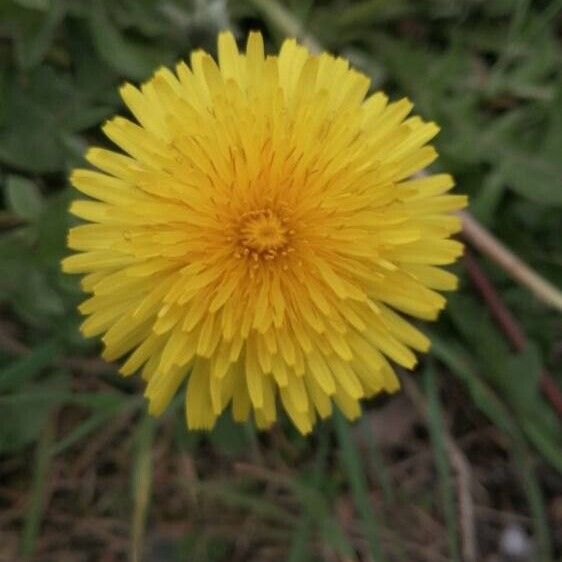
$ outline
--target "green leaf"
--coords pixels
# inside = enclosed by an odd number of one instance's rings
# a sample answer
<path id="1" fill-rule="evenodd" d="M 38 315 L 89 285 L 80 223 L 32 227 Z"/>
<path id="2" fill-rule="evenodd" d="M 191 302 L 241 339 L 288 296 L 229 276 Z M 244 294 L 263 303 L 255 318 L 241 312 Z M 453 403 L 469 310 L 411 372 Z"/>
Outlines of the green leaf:
<path id="1" fill-rule="evenodd" d="M 39 0 L 19 0 L 19 4 L 28 8 L 33 8 L 43 11 L 20 10 L 13 24 L 15 39 L 16 55 L 20 68 L 28 70 L 41 63 L 53 43 L 57 29 L 65 14 L 65 2 L 58 0 L 43 1 Z"/>
<path id="2" fill-rule="evenodd" d="M 37 10 L 46 11 L 49 9 L 56 0 L 13 0 L 14 3 L 26 8 Z"/>
<path id="3" fill-rule="evenodd" d="M 70 225 L 70 216 L 67 212 L 70 202 L 75 196 L 71 189 L 65 189 L 65 190 L 51 195 L 46 199 L 44 209 L 34 226 L 37 234 L 37 256 L 38 260 L 42 266 L 58 273 L 60 269 L 59 263 L 60 259 L 68 253 L 66 242 L 67 233 Z"/>
<path id="4" fill-rule="evenodd" d="M 534 405 L 539 397 L 539 381 L 542 369 L 542 361 L 537 348 L 534 344 L 530 343 L 524 350 L 511 356 L 507 361 L 505 370 L 506 374 L 511 380 L 511 384 L 506 384 L 506 388 L 510 395 L 510 400 L 516 409 L 525 410 Z"/>
<path id="5" fill-rule="evenodd" d="M 234 422 L 230 413 L 224 413 L 218 420 L 209 437 L 210 442 L 223 454 L 230 456 L 237 456 L 247 449 L 251 442 L 244 427 L 238 423 Z"/>
<path id="6" fill-rule="evenodd" d="M 540 152 L 531 153 L 523 149 L 505 148 L 499 152 L 503 159 L 503 170 L 507 184 L 516 192 L 530 200 L 540 204 L 562 206 L 562 164 L 557 154 L 556 158 L 549 159 Z"/>
<path id="7" fill-rule="evenodd" d="M 88 19 L 91 11 L 91 4 L 81 4 L 87 6 L 87 13 L 73 25 L 67 27 L 67 46 L 74 53 L 73 60 L 73 76 L 76 87 L 82 94 L 96 103 L 91 105 L 101 105 L 107 107 L 111 113 L 116 111 L 121 105 L 118 89 L 120 79 L 112 68 L 108 66 L 100 56 L 92 40 L 91 25 Z M 96 125 L 92 116 L 90 126 Z M 88 110 L 91 104 L 86 104 Z"/>
<path id="8" fill-rule="evenodd" d="M 59 90 L 57 102 L 47 98 L 46 94 L 54 84 L 55 78 L 52 71 L 47 69 L 39 69 L 28 82 L 23 82 L 21 78 L 11 75 L 8 80 L 8 86 L 5 93 L 5 122 L 0 130 L 0 161 L 10 166 L 34 173 L 54 172 L 63 168 L 65 155 L 60 139 L 59 104 L 68 101 L 61 91 L 61 84 L 53 89 Z"/>
<path id="9" fill-rule="evenodd" d="M 539 385 L 540 379 L 543 374 L 543 362 L 537 347 L 532 342 L 527 345 L 524 351 L 512 356 L 508 362 L 507 368 L 513 380 L 512 384 L 506 384 L 506 396 L 513 408 L 517 414 L 524 431 L 531 442 L 542 454 L 546 460 L 562 474 L 562 436 L 557 416 L 541 394 Z"/>
<path id="10" fill-rule="evenodd" d="M 53 377 L 47 381 L 33 384 L 33 393 L 19 393 L 0 397 L 0 407 L 2 414 L 2 422 L 0 426 L 0 453 L 15 453 L 27 445 L 36 441 L 44 428 L 53 409 L 62 402 L 67 394 L 63 391 L 69 380 L 63 376 Z"/>
<path id="11" fill-rule="evenodd" d="M 22 176 L 10 175 L 7 180 L 6 191 L 7 205 L 17 216 L 27 220 L 33 220 L 40 215 L 44 207 L 44 201 L 41 193 L 34 182 Z"/>
<path id="12" fill-rule="evenodd" d="M 72 135 L 99 122 L 111 109 L 106 102 L 99 103 L 96 98 L 100 92 L 85 92 L 78 89 L 77 79 L 68 72 L 62 72 L 52 66 L 41 65 L 28 75 L 17 74 L 12 71 L 6 73 L 5 85 L 2 97 L 4 120 L 0 128 L 0 162 L 12 167 L 32 173 L 44 173 L 59 172 L 65 169 L 70 158 L 76 159 L 76 140 Z M 102 75 L 98 79 L 104 83 Z"/>
<path id="13" fill-rule="evenodd" d="M 64 302 L 61 295 L 55 287 L 53 282 L 44 270 L 38 267 L 28 267 L 27 277 L 21 281 L 20 291 L 14 296 L 13 305 L 21 316 L 25 318 L 30 324 L 38 325 L 47 318 L 60 317 L 64 315 L 66 310 Z"/>
<path id="14" fill-rule="evenodd" d="M 507 187 L 502 169 L 495 171 L 484 178 L 477 195 L 471 199 L 470 207 L 473 214 L 476 217 L 485 225 L 492 225 L 497 213 L 498 209 Z"/>
<path id="15" fill-rule="evenodd" d="M 543 137 L 538 147 L 527 147 L 514 151 L 507 146 L 503 147 L 503 151 L 507 158 L 505 164 L 506 180 L 516 192 L 534 202 L 549 205 L 562 205 L 562 163 L 560 156 L 562 149 L 562 92 L 562 83 L 559 79 L 556 84 L 557 96 L 550 105 Z"/>
<path id="16" fill-rule="evenodd" d="M 170 52 L 155 46 L 143 43 L 135 39 L 127 37 L 109 18 L 103 3 L 99 1 L 95 1 L 92 6 L 90 21 L 90 27 L 94 44 L 100 57 L 112 68 L 121 75 L 134 80 L 140 81 L 145 79 L 160 65 L 170 63 Z"/>
<path id="17" fill-rule="evenodd" d="M 21 387 L 27 382 L 31 380 L 47 367 L 53 364 L 59 354 L 59 345 L 53 340 L 36 347 L 21 357 L 14 361 L 7 367 L 0 369 L 0 392 L 4 392 Z"/>

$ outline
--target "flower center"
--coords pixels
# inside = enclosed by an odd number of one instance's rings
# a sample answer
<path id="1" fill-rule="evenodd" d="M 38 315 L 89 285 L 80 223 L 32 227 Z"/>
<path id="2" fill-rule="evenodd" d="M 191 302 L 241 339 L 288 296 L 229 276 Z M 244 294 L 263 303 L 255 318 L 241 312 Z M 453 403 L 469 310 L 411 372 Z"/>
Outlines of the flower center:
<path id="1" fill-rule="evenodd" d="M 263 209 L 249 212 L 242 216 L 240 224 L 240 241 L 242 246 L 252 252 L 256 252 L 259 254 L 267 253 L 273 256 L 287 245 L 289 232 L 285 220 L 273 211 L 269 209 Z"/>

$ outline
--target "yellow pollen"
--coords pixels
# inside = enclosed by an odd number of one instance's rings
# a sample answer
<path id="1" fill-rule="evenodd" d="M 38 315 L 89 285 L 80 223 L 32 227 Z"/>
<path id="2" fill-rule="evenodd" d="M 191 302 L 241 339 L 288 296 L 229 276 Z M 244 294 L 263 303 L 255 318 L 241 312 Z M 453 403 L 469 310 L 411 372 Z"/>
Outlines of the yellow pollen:
<path id="1" fill-rule="evenodd" d="M 240 237 L 240 242 L 244 248 L 244 252 L 251 251 L 255 260 L 262 254 L 267 254 L 271 260 L 276 254 L 278 250 L 282 249 L 288 244 L 288 231 L 283 220 L 274 212 L 268 209 L 263 210 L 252 211 L 242 216 L 239 229 Z"/>

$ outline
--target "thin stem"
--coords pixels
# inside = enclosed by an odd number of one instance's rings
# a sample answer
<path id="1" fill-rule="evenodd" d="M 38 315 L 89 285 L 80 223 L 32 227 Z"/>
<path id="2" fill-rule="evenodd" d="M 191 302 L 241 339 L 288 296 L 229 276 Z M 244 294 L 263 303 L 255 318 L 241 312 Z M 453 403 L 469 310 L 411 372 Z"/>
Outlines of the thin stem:
<path id="1" fill-rule="evenodd" d="M 491 314 L 498 324 L 513 348 L 518 351 L 522 351 L 528 344 L 528 338 L 522 327 L 513 314 L 507 307 L 476 259 L 468 251 L 464 257 L 467 274 L 487 305 Z M 562 418 L 562 393 L 554 380 L 547 372 L 543 370 L 540 380 L 541 389 L 559 417 Z"/>
<path id="2" fill-rule="evenodd" d="M 463 226 L 462 233 L 465 239 L 499 265 L 515 280 L 530 290 L 542 302 L 562 312 L 562 292 L 556 287 L 544 279 L 497 239 L 473 217 L 467 211 L 459 211 L 458 214 L 461 218 Z"/>

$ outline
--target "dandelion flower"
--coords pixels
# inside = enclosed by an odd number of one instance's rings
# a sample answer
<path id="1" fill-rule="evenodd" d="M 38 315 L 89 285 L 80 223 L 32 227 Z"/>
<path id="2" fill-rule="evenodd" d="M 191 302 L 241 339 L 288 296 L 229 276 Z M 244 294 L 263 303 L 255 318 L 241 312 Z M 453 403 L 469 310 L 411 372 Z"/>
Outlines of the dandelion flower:
<path id="1" fill-rule="evenodd" d="M 416 363 L 415 351 L 427 352 L 431 342 L 403 316 L 434 320 L 446 301 L 439 292 L 456 289 L 456 277 L 438 267 L 455 261 L 463 246 L 449 237 L 460 229 L 459 219 L 450 213 L 466 204 L 465 196 L 446 194 L 454 182 L 446 173 L 421 177 L 417 174 L 438 156 L 428 142 L 438 131 L 437 125 L 409 115 L 413 105 L 406 98 L 391 104 L 383 93 L 368 94 L 370 80 L 343 60 L 325 53 L 315 57 L 293 39 L 285 40 L 277 56 L 265 56 L 262 35 L 250 33 L 245 53 L 239 52 L 232 33 L 221 33 L 218 39 L 218 63 L 204 51 L 193 52 L 189 65 L 180 61 L 174 73 L 164 67 L 138 89 L 128 83 L 119 90 L 135 121 L 116 116 L 102 127 L 105 133 L 123 152 L 91 148 L 86 158 L 98 171 L 77 168 L 70 177 L 73 185 L 90 199 L 75 200 L 70 212 L 87 222 L 70 230 L 67 245 L 77 253 L 63 260 L 64 271 L 83 274 L 82 287 L 90 296 L 79 308 L 87 318 L 80 327 L 85 337 L 102 336 L 107 361 L 126 356 L 120 372 L 126 376 L 141 370 L 151 413 L 158 416 L 186 380 L 186 420 L 190 429 L 212 428 L 221 412 L 231 408 L 234 420 L 245 421 L 252 413 L 259 428 L 271 427 L 281 406 L 303 435 L 311 431 L 317 419 L 329 416 L 335 404 L 350 420 L 359 416 L 361 399 L 399 388 L 390 361 L 411 369 Z"/>

